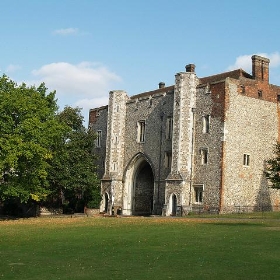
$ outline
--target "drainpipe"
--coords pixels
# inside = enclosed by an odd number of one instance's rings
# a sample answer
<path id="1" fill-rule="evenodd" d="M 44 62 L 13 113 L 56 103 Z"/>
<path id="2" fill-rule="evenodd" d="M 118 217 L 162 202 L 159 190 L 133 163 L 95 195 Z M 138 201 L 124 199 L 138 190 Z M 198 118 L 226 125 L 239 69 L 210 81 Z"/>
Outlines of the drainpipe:
<path id="1" fill-rule="evenodd" d="M 193 122 L 192 129 L 191 146 L 191 162 L 190 177 L 190 181 L 189 198 L 189 207 L 191 207 L 192 194 L 193 180 L 193 176 L 194 158 L 194 143 L 195 125 L 195 116 L 196 108 L 192 108 L 192 124 Z"/>

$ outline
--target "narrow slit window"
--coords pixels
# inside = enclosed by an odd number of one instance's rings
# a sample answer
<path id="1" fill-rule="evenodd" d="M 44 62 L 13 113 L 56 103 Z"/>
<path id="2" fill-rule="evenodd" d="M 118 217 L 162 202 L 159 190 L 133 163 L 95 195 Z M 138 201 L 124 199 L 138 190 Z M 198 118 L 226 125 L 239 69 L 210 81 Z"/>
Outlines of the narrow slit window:
<path id="1" fill-rule="evenodd" d="M 164 164 L 165 162 L 165 167 L 168 168 L 172 167 L 171 166 L 172 160 L 172 154 L 169 150 L 168 152 L 165 152 L 165 160 Z"/>
<path id="2" fill-rule="evenodd" d="M 138 122 L 137 125 L 138 132 L 137 133 L 137 142 L 142 143 L 145 141 L 145 135 L 146 125 L 144 120 L 142 120 Z"/>
<path id="3" fill-rule="evenodd" d="M 103 131 L 99 130 L 97 132 L 96 139 L 95 144 L 96 142 L 96 147 L 101 147 L 102 132 Z"/>
<path id="4" fill-rule="evenodd" d="M 117 163 L 115 162 L 113 162 L 113 171 L 117 171 Z"/>
<path id="5" fill-rule="evenodd" d="M 171 138 L 172 140 L 173 125 L 173 117 L 168 117 L 166 123 L 166 139 L 170 140 Z"/>
<path id="6" fill-rule="evenodd" d="M 208 163 L 208 150 L 206 149 L 202 149 L 200 150 L 201 158 L 201 164 L 203 165 L 207 165 Z"/>
<path id="7" fill-rule="evenodd" d="M 250 155 L 248 154 L 244 154 L 243 157 L 243 165 L 245 166 L 249 166 L 250 164 Z"/>
<path id="8" fill-rule="evenodd" d="M 203 115 L 203 121 L 202 119 L 203 123 L 203 133 L 209 133 L 210 129 L 210 115 L 205 115 L 204 117 Z"/>

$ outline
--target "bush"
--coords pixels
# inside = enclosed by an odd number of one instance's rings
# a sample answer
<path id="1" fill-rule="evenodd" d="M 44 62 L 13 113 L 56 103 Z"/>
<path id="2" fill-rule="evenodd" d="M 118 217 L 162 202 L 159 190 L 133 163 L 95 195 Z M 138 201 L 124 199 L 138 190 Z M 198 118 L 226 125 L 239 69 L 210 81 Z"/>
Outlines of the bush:
<path id="1" fill-rule="evenodd" d="M 96 209 L 100 207 L 100 205 L 98 204 L 100 204 L 99 200 L 92 200 L 88 202 L 86 206 L 88 207 L 86 208 L 89 208 Z"/>

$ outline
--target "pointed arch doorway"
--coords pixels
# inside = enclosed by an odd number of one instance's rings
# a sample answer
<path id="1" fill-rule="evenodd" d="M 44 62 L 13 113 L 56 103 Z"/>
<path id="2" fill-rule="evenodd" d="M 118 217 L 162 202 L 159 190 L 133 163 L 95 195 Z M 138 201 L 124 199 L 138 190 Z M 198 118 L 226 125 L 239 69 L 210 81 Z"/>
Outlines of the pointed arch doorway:
<path id="1" fill-rule="evenodd" d="M 123 207 L 123 214 L 130 215 L 143 215 L 145 216 L 153 214 L 154 194 L 154 175 L 153 170 L 151 166 L 146 158 L 143 154 L 137 154 L 134 158 L 130 163 L 126 170 L 124 182 L 124 195 L 123 200 L 124 204 Z"/>

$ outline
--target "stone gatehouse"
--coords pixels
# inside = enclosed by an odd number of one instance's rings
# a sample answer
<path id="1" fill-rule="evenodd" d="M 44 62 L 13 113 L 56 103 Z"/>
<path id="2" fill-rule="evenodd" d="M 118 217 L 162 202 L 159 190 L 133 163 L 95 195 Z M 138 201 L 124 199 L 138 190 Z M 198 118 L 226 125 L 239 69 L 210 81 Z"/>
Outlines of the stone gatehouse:
<path id="1" fill-rule="evenodd" d="M 186 72 L 180 72 L 175 75 L 175 84 L 167 87 L 162 81 L 157 89 L 129 97 L 125 91 L 119 90 L 109 92 L 109 105 L 89 110 L 89 125 L 97 134 L 95 153 L 98 157 L 99 174 L 101 181 L 102 200 L 100 210 L 109 213 L 113 211 L 127 215 L 184 215 L 192 211 L 205 211 L 226 212 L 268 210 L 277 210 L 280 202 L 280 190 L 270 189 L 263 172 L 265 161 L 273 155 L 274 144 L 279 140 L 280 129 L 280 86 L 269 84 L 269 59 L 255 55 L 252 58 L 252 75 L 241 69 L 201 78 L 197 77 L 194 64 L 186 65 Z"/>

